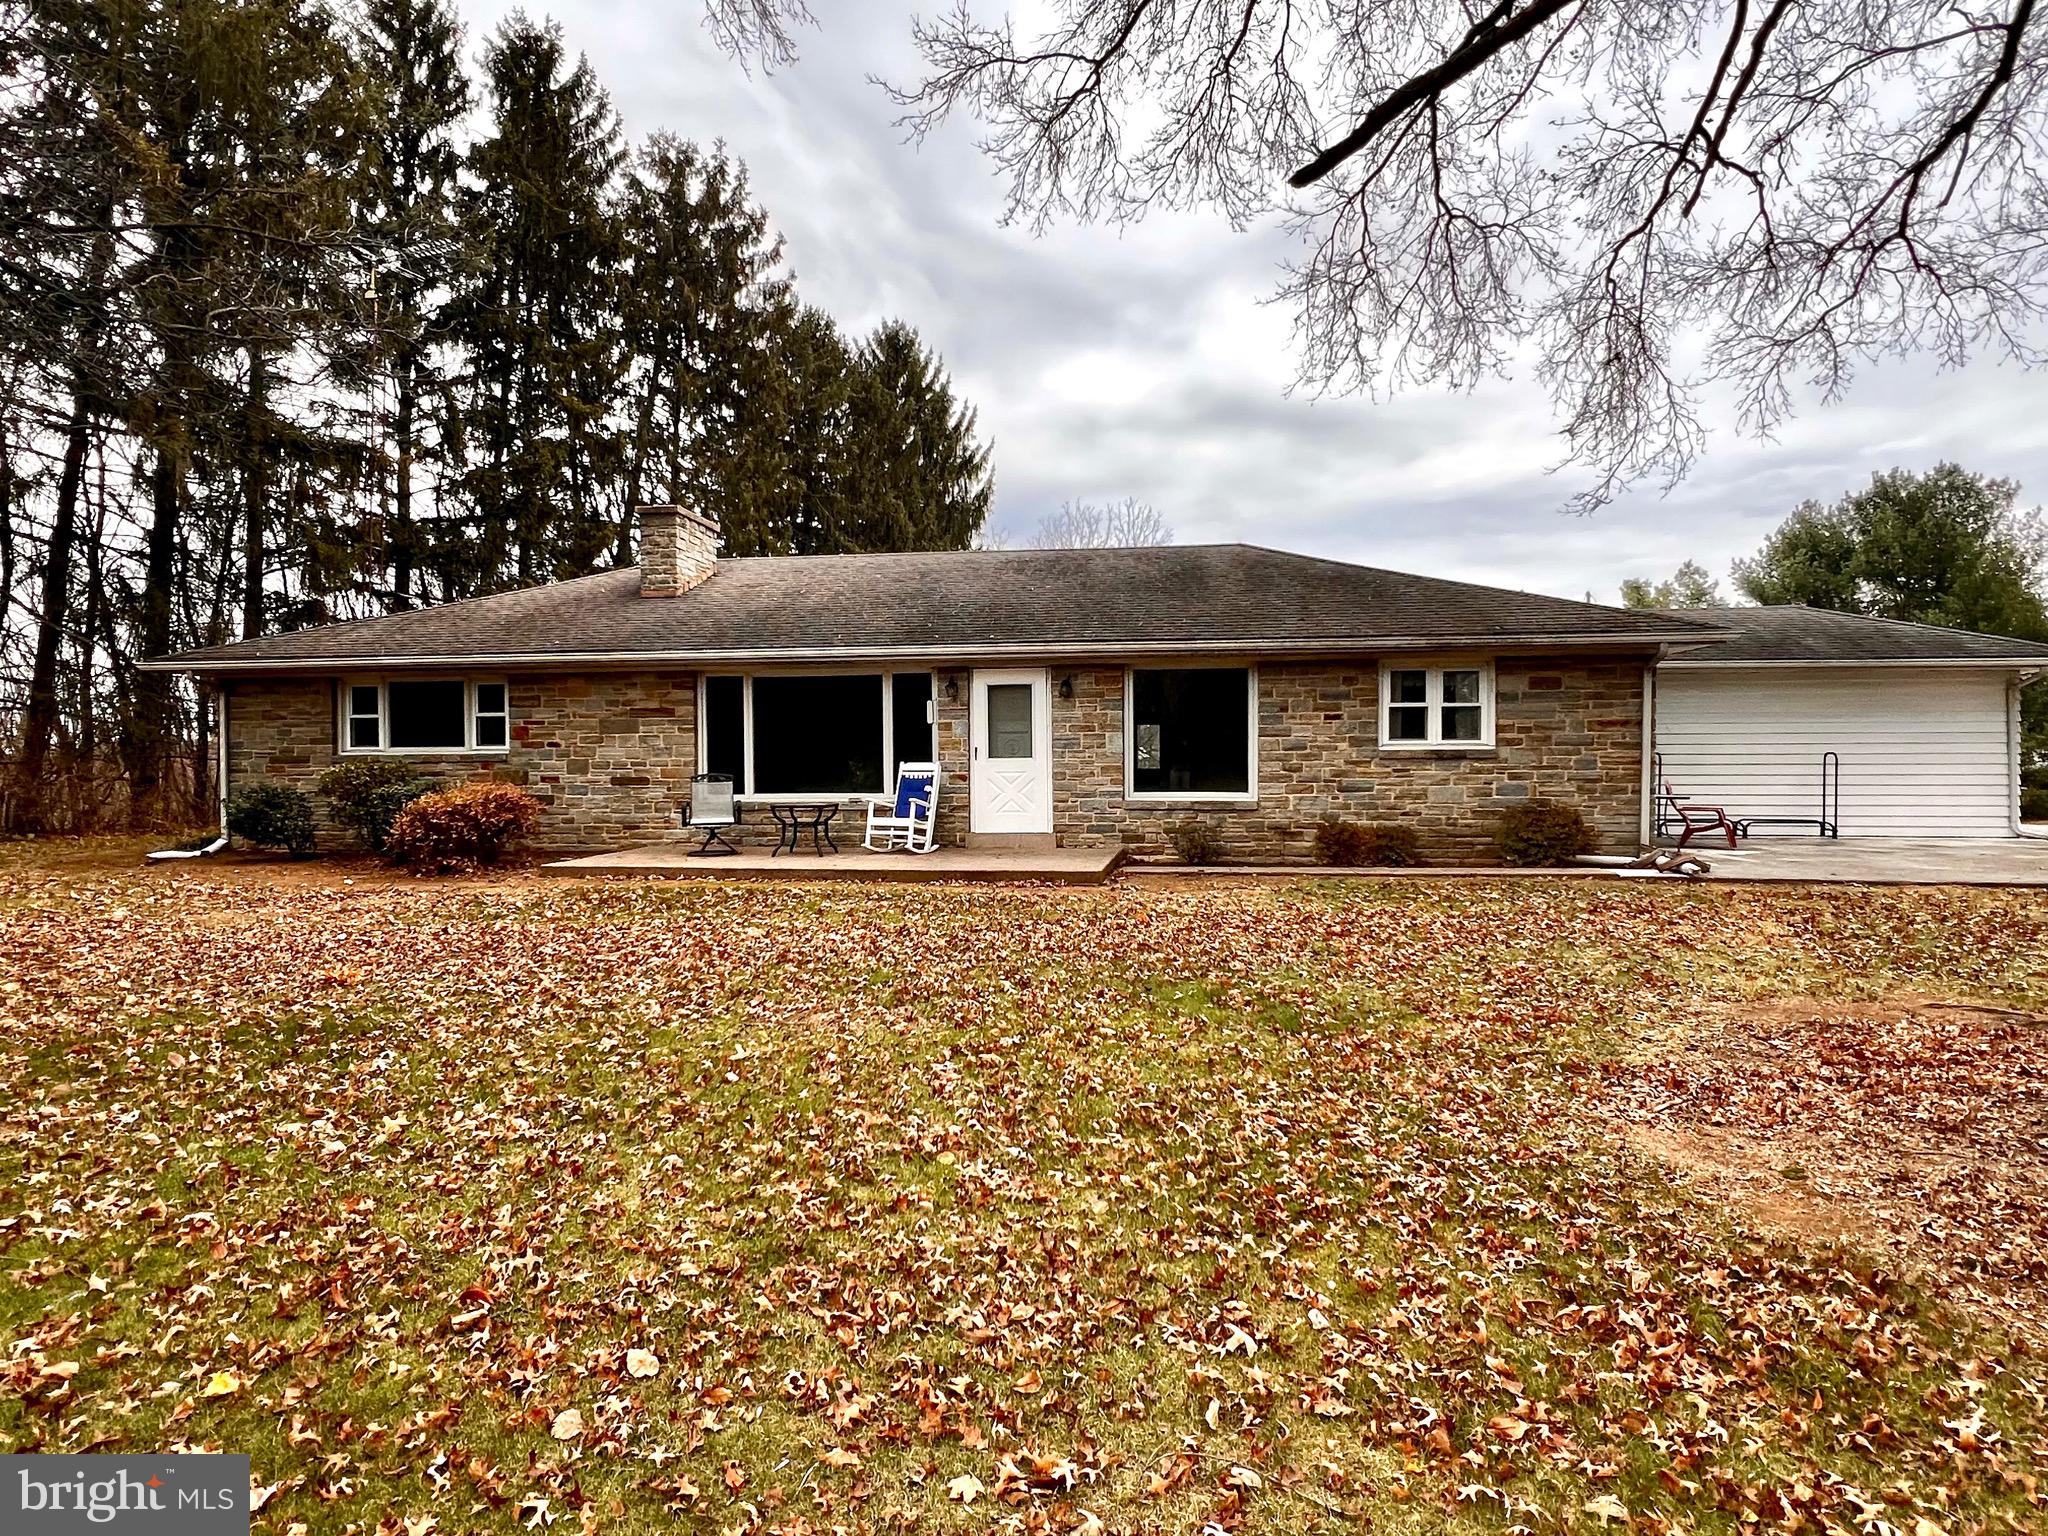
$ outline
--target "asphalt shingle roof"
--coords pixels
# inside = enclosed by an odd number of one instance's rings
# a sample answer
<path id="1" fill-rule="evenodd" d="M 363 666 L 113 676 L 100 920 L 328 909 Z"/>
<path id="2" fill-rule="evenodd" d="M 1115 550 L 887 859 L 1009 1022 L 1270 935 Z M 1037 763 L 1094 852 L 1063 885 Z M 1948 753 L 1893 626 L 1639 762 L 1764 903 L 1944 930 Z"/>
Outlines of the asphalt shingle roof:
<path id="1" fill-rule="evenodd" d="M 1735 632 L 1730 638 L 1679 653 L 1671 659 L 1678 662 L 1871 662 L 2008 661 L 2048 663 L 2048 644 L 1922 624 L 1868 617 L 1796 605 L 1704 607 L 1661 610 L 1672 616 L 1710 624 Z"/>
<path id="2" fill-rule="evenodd" d="M 1641 643 L 1645 649 L 1704 636 L 1701 621 L 1421 577 L 1242 544 L 1131 549 L 944 552 L 721 560 L 711 579 L 676 598 L 642 599 L 633 568 L 511 593 L 182 653 L 164 664 L 192 670 L 323 663 L 596 658 L 760 659 L 831 651 L 860 656 L 1083 652 L 1131 647 L 1207 649 Z"/>

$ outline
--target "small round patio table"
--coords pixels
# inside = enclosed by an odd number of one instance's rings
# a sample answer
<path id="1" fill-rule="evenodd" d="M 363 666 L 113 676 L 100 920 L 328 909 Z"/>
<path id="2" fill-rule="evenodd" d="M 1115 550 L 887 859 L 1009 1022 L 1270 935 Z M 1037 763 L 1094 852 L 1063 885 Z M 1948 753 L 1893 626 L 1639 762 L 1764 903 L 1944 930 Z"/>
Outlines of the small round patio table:
<path id="1" fill-rule="evenodd" d="M 835 854 L 839 851 L 831 835 L 830 824 L 840 808 L 836 803 L 816 803 L 812 804 L 775 804 L 768 807 L 778 827 L 778 844 L 773 854 L 778 855 L 784 851 L 797 852 L 799 833 L 808 830 L 812 837 L 815 852 L 822 856 L 828 847 Z"/>

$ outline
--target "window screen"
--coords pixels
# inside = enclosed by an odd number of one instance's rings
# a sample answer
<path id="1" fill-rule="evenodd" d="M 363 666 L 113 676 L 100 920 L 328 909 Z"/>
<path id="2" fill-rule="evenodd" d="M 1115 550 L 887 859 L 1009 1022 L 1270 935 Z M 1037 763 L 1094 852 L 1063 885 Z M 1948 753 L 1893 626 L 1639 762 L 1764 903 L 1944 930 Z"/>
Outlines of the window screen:
<path id="1" fill-rule="evenodd" d="M 985 691 L 987 751 L 989 758 L 997 760 L 1022 760 L 1034 757 L 1033 685 L 1024 684 L 990 684 Z"/>

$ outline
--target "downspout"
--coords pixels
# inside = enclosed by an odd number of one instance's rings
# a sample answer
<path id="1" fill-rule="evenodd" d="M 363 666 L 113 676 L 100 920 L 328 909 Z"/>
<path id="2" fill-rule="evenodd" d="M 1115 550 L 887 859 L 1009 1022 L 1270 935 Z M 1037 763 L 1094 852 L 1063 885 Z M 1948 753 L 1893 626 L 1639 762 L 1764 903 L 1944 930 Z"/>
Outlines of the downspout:
<path id="1" fill-rule="evenodd" d="M 231 684 L 225 679 L 220 679 L 216 688 L 217 712 L 217 767 L 216 780 L 217 790 L 218 824 L 224 846 L 227 838 L 227 807 L 229 796 L 228 774 L 229 770 L 230 696 Z"/>
<path id="2" fill-rule="evenodd" d="M 1639 793 L 1639 847 L 1646 848 L 1653 846 L 1653 829 L 1652 814 L 1655 801 L 1655 711 L 1656 667 L 1653 663 L 1643 668 L 1643 723 Z"/>
<path id="3" fill-rule="evenodd" d="M 216 752 L 217 808 L 219 831 L 211 841 L 202 846 L 151 851 L 145 855 L 146 862 L 163 863 L 211 856 L 227 849 L 230 841 L 226 826 L 227 807 L 228 735 L 229 721 L 228 686 L 224 680 L 217 689 Z"/>
<path id="4" fill-rule="evenodd" d="M 2029 830 L 2022 822 L 2023 773 L 2021 693 L 2025 686 L 2043 677 L 2042 671 L 2013 673 L 2009 678 L 2007 689 L 2008 759 L 2010 767 L 2009 790 L 2009 823 L 2012 834 L 2017 837 L 2048 838 L 2048 830 Z"/>

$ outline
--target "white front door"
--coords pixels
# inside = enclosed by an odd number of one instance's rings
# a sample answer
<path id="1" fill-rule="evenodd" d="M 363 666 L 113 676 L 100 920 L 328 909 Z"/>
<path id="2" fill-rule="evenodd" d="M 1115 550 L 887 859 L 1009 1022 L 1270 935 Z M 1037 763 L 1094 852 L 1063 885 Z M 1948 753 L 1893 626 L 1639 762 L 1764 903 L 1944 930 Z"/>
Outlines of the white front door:
<path id="1" fill-rule="evenodd" d="M 976 833 L 1046 834 L 1052 831 L 1049 684 L 1048 674 L 1042 670 L 977 671 L 973 673 L 971 699 L 970 827 Z"/>

